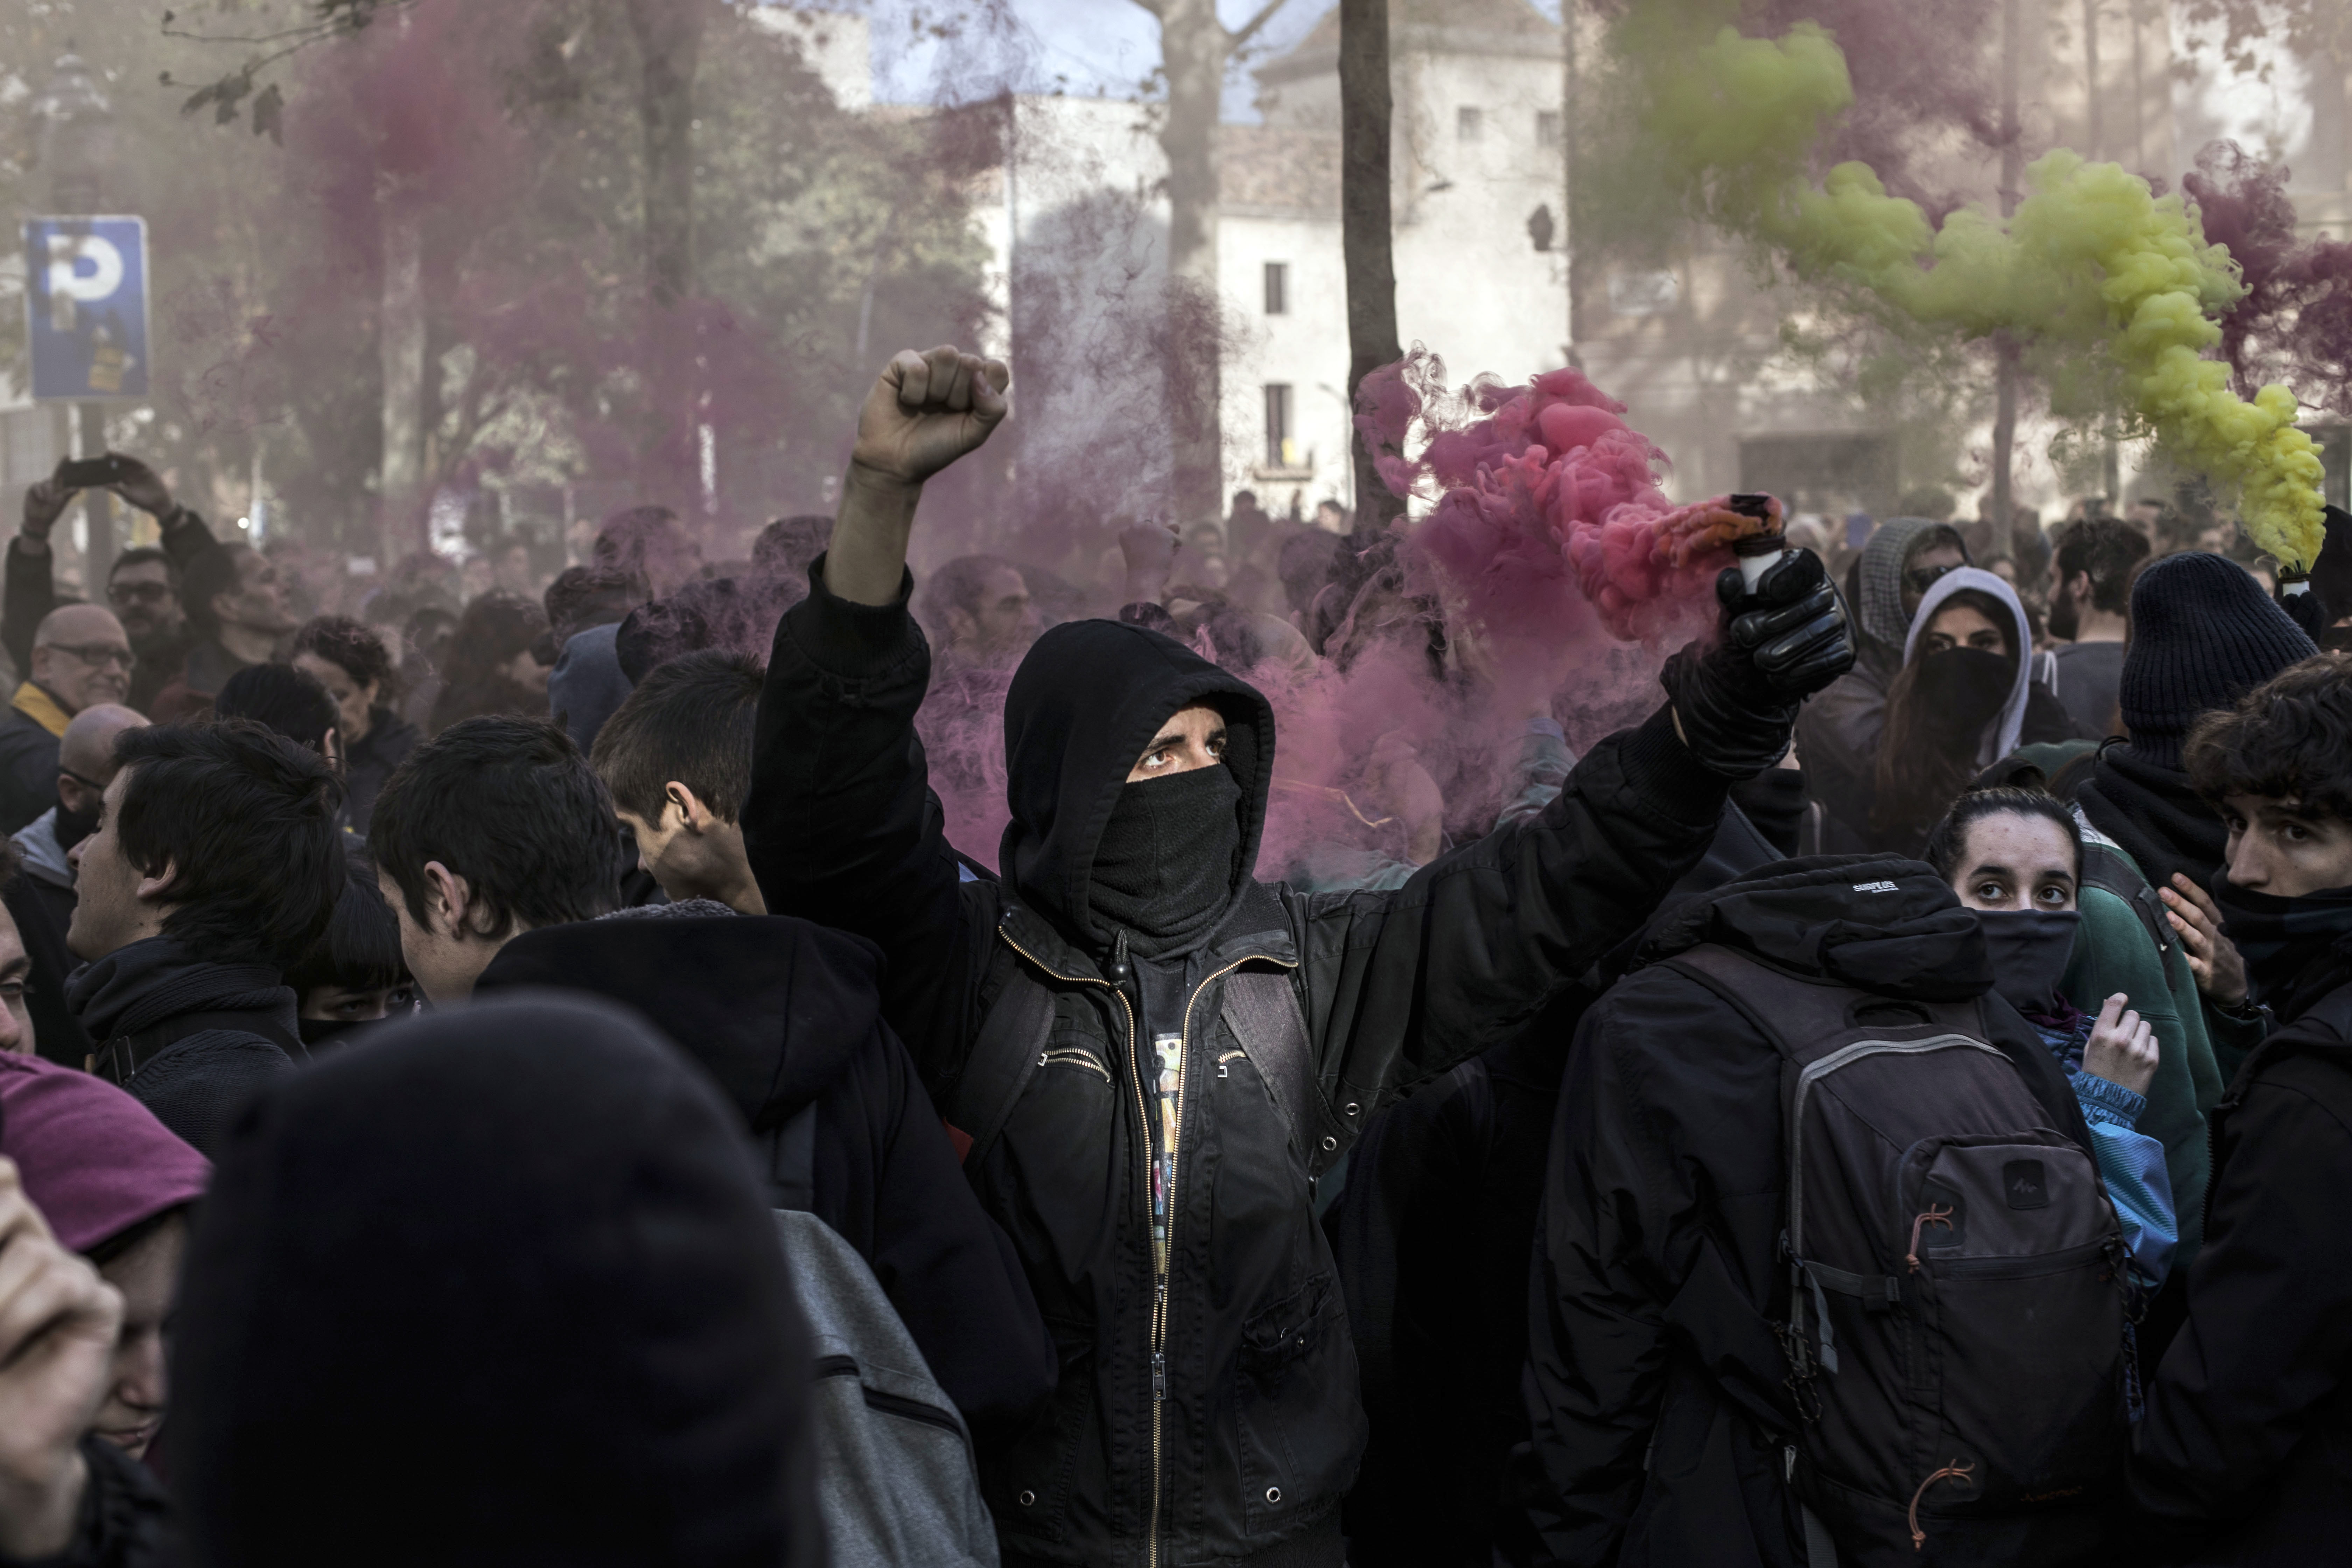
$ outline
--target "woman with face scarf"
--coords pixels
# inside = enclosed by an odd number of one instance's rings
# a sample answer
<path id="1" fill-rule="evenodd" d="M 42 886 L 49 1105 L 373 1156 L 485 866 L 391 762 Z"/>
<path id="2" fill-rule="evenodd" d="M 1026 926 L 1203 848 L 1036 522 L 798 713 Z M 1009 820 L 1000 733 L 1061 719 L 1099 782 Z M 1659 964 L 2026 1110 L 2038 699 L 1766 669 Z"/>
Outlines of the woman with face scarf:
<path id="1" fill-rule="evenodd" d="M 1976 773 L 2025 744 L 2065 741 L 2082 734 L 2053 691 L 2030 679 L 2025 616 L 2012 587 L 1990 573 L 1965 567 L 1944 574 L 1927 589 L 1912 621 L 1902 669 L 1889 689 L 1887 723 L 1878 753 L 1865 840 L 1874 851 L 1916 856 L 1927 833 Z"/>
<path id="2" fill-rule="evenodd" d="M 2153 1292 L 2164 1281 L 2178 1238 L 2177 1221 L 2162 1143 L 2135 1130 L 2159 1059 L 2155 1032 L 2120 993 L 2105 998 L 2095 1017 L 2081 1011 L 2060 991 L 2081 923 L 2076 900 L 2082 873 L 2082 841 L 2065 805 L 2039 791 L 2002 787 L 1964 794 L 1929 835 L 1923 856 L 1979 918 L 1995 973 L 1995 987 L 2032 1025 L 2065 1070 L 2093 1135 L 2094 1152 L 2144 1289 Z"/>

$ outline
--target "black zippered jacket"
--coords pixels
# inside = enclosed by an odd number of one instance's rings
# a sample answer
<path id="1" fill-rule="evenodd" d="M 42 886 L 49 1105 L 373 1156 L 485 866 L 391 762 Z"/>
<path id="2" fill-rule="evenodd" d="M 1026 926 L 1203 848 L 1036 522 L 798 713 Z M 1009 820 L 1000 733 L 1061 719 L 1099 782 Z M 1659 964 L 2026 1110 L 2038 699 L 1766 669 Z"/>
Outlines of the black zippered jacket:
<path id="1" fill-rule="evenodd" d="M 2249 1056 L 2210 1118 L 2213 1155 L 2203 1247 L 2187 1273 L 2187 1318 L 2149 1384 L 2146 1413 L 2135 1429 L 2130 1479 L 2143 1539 L 2125 1560 L 2290 1568 L 2340 1560 L 2352 1532 L 2352 1229 L 2344 1197 L 2352 1188 L 2352 951 L 2338 945 L 2276 1010 L 2280 1027 Z"/>
<path id="2" fill-rule="evenodd" d="M 1251 879 L 1275 759 L 1272 710 L 1257 691 L 1160 635 L 1115 622 L 1077 622 L 1051 631 L 1023 664 L 1007 698 L 1005 880 L 961 881 L 913 721 L 929 679 L 929 651 L 905 605 L 856 606 L 829 594 L 818 562 L 811 593 L 779 626 L 760 710 L 744 843 L 770 909 L 841 926 L 880 944 L 889 962 L 884 1015 L 915 1055 L 935 1100 L 949 1107 L 992 1010 L 1045 993 L 1052 1005 L 1048 1044 L 992 1142 L 965 1163 L 983 1205 L 1013 1237 L 1061 1355 L 1055 1400 L 1020 1439 L 982 1451 L 983 1485 L 1008 1554 L 1099 1566 L 1243 1563 L 1286 1540 L 1328 1529 L 1364 1443 L 1353 1353 L 1329 1252 L 1312 1214 L 1307 1161 L 1223 1013 L 1223 978 L 1238 968 L 1286 974 L 1305 1022 L 1330 1158 L 1379 1107 L 1522 1028 L 1542 1005 L 1631 931 L 1706 848 L 1726 788 L 1686 753 L 1666 711 L 1594 747 L 1543 815 L 1442 858 L 1396 892 L 1305 896 Z M 1138 984 L 1109 984 L 1110 945 L 1087 902 L 1095 849 L 1129 770 L 1169 715 L 1202 700 L 1223 710 L 1244 829 L 1225 917 L 1189 950 L 1163 956 L 1146 991 L 1182 996 L 1146 1025 L 1181 1037 L 1182 1079 L 1166 1302 L 1158 1302 L 1148 1211 L 1150 1063 L 1134 1054 Z"/>
<path id="3" fill-rule="evenodd" d="M 1560 1086 L 1529 1281 L 1528 1394 L 1532 1447 L 1514 1460 L 1539 1563 L 1590 1568 L 1795 1568 L 1805 1561 L 1781 1441 L 1798 1427 L 1775 1322 L 1786 1322 L 1788 1286 L 1777 1243 L 1786 1226 L 1780 1053 L 1745 1015 L 1705 984 L 1655 962 L 1711 942 L 1782 971 L 1900 1001 L 1955 1002 L 1988 994 L 1992 977 L 1978 921 L 1927 865 L 1899 858 L 1831 856 L 1784 861 L 1677 906 L 1656 921 L 1630 973 L 1583 1016 Z M 2057 1128 L 2087 1145 L 2089 1135 L 2067 1082 L 2028 1024 L 1996 995 L 1986 997 L 1987 1039 L 2008 1056 Z"/>

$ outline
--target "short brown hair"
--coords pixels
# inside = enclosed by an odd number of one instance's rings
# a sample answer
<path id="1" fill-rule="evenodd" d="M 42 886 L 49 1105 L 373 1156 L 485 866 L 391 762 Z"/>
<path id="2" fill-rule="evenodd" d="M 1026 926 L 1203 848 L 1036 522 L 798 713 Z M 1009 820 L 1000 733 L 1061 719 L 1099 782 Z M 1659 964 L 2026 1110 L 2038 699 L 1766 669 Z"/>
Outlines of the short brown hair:
<path id="1" fill-rule="evenodd" d="M 2183 762 L 2194 788 L 2215 805 L 2232 795 L 2294 801 L 2304 808 L 2352 822 L 2352 654 L 2327 651 L 2284 669 L 2228 708 L 2199 719 L 2184 749 Z"/>
<path id="2" fill-rule="evenodd" d="M 757 659 L 722 648 L 687 652 L 655 666 L 596 733 L 591 763 L 618 805 L 649 824 L 660 821 L 666 785 L 672 779 L 685 784 L 721 820 L 737 823 L 751 783 L 754 725 L 765 672 Z"/>

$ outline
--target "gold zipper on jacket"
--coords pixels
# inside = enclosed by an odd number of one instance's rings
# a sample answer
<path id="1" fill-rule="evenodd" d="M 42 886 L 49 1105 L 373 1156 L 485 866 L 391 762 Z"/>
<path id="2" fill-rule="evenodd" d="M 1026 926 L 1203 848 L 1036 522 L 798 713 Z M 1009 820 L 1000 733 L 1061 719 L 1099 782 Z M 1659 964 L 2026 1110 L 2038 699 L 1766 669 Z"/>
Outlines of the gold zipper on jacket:
<path id="1" fill-rule="evenodd" d="M 1181 1129 L 1189 1068 L 1191 1016 L 1201 994 L 1213 982 L 1262 954 L 1240 958 L 1206 976 L 1189 996 L 1181 1026 L 1176 1110 L 1168 1147 L 1168 1214 L 1164 1239 L 1153 1244 L 1154 1289 L 1150 1337 L 1152 1389 L 1150 1430 L 1152 1496 L 1147 1538 L 1147 1564 L 1151 1568 L 1158 1564 L 1158 1529 L 1162 1496 L 1162 1407 L 1167 1396 L 1165 1349 L 1170 1310 L 1170 1268 L 1177 1212 L 1178 1145 Z M 1150 1226 L 1151 1160 L 1150 1108 L 1142 1076 L 1134 1011 L 1123 989 L 1098 979 L 1059 973 L 999 930 L 1008 946 L 1049 976 L 1066 983 L 1099 985 L 1118 996 L 1127 1023 L 1128 1053 L 1143 1139 L 1144 1179 L 1142 1196 L 1147 1235 Z M 1297 964 L 1266 958 L 1289 969 Z"/>

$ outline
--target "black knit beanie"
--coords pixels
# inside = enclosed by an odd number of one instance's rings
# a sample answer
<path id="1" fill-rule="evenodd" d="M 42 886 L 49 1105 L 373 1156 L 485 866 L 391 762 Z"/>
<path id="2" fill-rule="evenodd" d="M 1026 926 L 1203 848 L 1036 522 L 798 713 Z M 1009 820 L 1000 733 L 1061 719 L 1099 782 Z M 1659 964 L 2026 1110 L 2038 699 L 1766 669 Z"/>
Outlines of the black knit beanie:
<path id="1" fill-rule="evenodd" d="M 2229 705 L 2278 672 L 2317 653 L 2316 647 L 2242 566 L 2218 554 L 2184 552 L 2156 561 L 2141 574 L 2132 591 L 2130 638 L 2121 674 L 2118 705 L 2135 752 L 2151 763 L 2178 770 L 2186 733 L 2200 715 Z"/>

